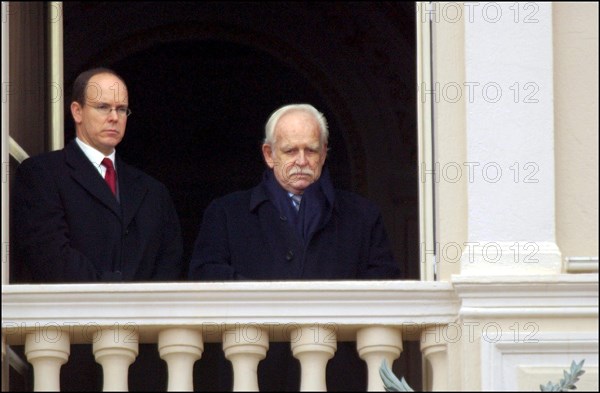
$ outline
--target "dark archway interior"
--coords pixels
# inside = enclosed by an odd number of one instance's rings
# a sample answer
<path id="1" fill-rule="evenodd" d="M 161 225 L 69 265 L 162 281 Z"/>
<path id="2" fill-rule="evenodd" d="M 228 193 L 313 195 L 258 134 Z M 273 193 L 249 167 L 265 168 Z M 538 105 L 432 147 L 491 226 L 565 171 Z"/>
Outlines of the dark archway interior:
<path id="1" fill-rule="evenodd" d="M 268 3 L 167 3 L 122 2 L 117 9 L 107 3 L 67 2 L 64 6 L 64 36 L 66 102 L 71 84 L 79 72 L 92 67 L 107 66 L 121 74 L 128 85 L 133 113 L 128 122 L 126 135 L 117 152 L 128 162 L 162 181 L 169 188 L 181 220 L 186 264 L 189 260 L 204 209 L 213 198 L 255 185 L 265 167 L 260 152 L 264 124 L 270 113 L 280 106 L 294 102 L 309 102 L 326 114 L 330 127 L 328 165 L 336 187 L 355 191 L 375 201 L 381 209 L 395 255 L 409 279 L 419 279 L 418 210 L 416 124 L 416 68 L 415 9 L 413 3 Z M 66 112 L 65 140 L 75 137 L 70 113 Z"/>
<path id="2" fill-rule="evenodd" d="M 265 52 L 233 43 L 213 41 L 184 41 L 160 45 L 135 53 L 113 65 L 129 84 L 130 105 L 135 114 L 129 117 L 126 136 L 118 149 L 125 161 L 150 173 L 165 183 L 171 192 L 181 220 L 187 261 L 205 208 L 213 198 L 235 191 L 252 187 L 259 182 L 265 166 L 260 149 L 264 133 L 264 123 L 273 110 L 286 103 L 309 102 L 327 114 L 332 112 L 307 80 Z M 336 186 L 350 190 L 351 182 L 345 145 L 340 132 L 331 132 L 330 152 L 327 162 Z M 339 130 L 334 118 L 329 122 L 332 130 Z M 138 77 L 141 70 L 146 70 L 142 78 Z"/>
<path id="3" fill-rule="evenodd" d="M 204 209 L 211 200 L 233 191 L 255 186 L 265 168 L 260 151 L 264 124 L 270 113 L 280 106 L 293 102 L 309 102 L 326 114 L 330 127 L 328 166 L 337 187 L 358 192 L 373 200 L 380 206 L 396 258 L 404 267 L 406 279 L 419 279 L 418 176 L 417 151 L 415 3 L 397 2 L 266 2 L 175 2 L 64 2 L 64 80 L 67 93 L 78 73 L 91 67 L 108 66 L 123 76 L 128 86 L 133 114 L 129 119 L 125 138 L 117 150 L 124 160 L 160 180 L 169 188 L 181 220 L 186 260 L 188 262 Z M 137 361 L 132 365 L 130 383 L 131 390 L 150 390 L 165 383 L 164 363 L 154 354 L 150 364 Z M 393 366 L 396 373 L 407 377 L 414 389 L 420 390 L 421 360 L 418 342 L 407 342 L 400 360 Z M 195 388 L 202 390 L 219 390 L 220 386 L 211 384 L 214 371 L 203 366 L 223 355 L 218 345 L 207 345 L 201 361 L 196 363 Z M 65 140 L 75 137 L 70 113 L 65 113 Z M 356 374 L 364 378 L 364 373 L 350 367 L 342 377 Z M 342 383 L 342 391 L 357 388 Z M 148 373 L 155 366 L 162 371 Z"/>

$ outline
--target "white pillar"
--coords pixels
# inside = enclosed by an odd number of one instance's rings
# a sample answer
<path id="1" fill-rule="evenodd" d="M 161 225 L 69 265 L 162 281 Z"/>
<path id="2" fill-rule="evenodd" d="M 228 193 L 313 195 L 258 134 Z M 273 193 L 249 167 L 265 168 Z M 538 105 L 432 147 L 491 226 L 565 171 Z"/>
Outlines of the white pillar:
<path id="1" fill-rule="evenodd" d="M 556 274 L 561 272 L 561 254 L 556 243 L 555 212 L 553 61 L 552 3 L 490 3 L 465 4 L 465 82 L 462 90 L 466 101 L 467 160 L 463 163 L 445 163 L 440 168 L 442 181 L 455 182 L 459 176 L 467 176 L 468 200 L 468 240 L 462 247 L 461 274 L 472 275 Z M 445 85 L 439 88 L 443 98 Z"/>
<path id="2" fill-rule="evenodd" d="M 429 387 L 424 386 L 424 390 L 430 389 L 432 391 L 448 391 L 448 376 L 447 347 L 447 343 L 440 340 L 441 335 L 439 333 L 440 327 L 438 326 L 434 328 L 437 330 L 435 334 L 431 335 L 431 329 L 422 332 L 421 337 L 421 351 L 424 358 L 430 363 L 432 372 L 433 375 L 428 378 L 431 382 L 431 386 Z"/>
<path id="3" fill-rule="evenodd" d="M 134 326 L 128 327 L 129 326 L 122 327 L 118 325 L 109 328 L 100 329 L 94 338 L 93 347 L 93 352 L 97 363 L 101 364 L 103 369 L 103 391 L 128 391 L 128 371 L 129 367 L 135 360 L 139 352 L 139 340 L 138 333 Z"/>
<path id="4" fill-rule="evenodd" d="M 336 332 L 330 327 L 318 325 L 316 326 L 307 326 L 301 327 L 292 331 L 291 342 L 291 347 L 294 357 L 300 361 L 301 365 L 301 391 L 326 391 L 326 368 L 328 360 L 332 358 L 337 348 L 337 339 Z"/>
<path id="5" fill-rule="evenodd" d="M 360 328 L 357 333 L 357 348 L 360 358 L 364 360 L 367 364 L 368 372 L 368 382 L 367 391 L 386 391 L 379 372 L 384 359 L 391 369 L 395 359 L 399 358 L 403 348 L 401 331 L 397 328 L 381 326 Z"/>
<path id="6" fill-rule="evenodd" d="M 66 363 L 70 354 L 70 339 L 68 334 L 57 328 L 56 330 L 52 329 L 47 329 L 26 335 L 25 348 L 25 354 L 28 361 L 32 364 L 34 372 L 34 391 L 60 391 L 60 369 L 62 365 Z"/>
<path id="7" fill-rule="evenodd" d="M 158 338 L 158 348 L 160 356 L 168 364 L 168 391 L 193 391 L 193 373 L 194 363 L 201 358 L 203 351 L 203 340 L 201 331 L 192 329 L 174 328 L 161 331 Z"/>
<path id="8" fill-rule="evenodd" d="M 232 329 L 225 330 L 223 334 L 223 349 L 226 357 L 232 364 L 234 378 L 233 391 L 259 391 L 257 372 L 258 363 L 265 358 L 269 345 L 269 337 L 267 331 L 253 324 L 246 325 L 237 325 Z"/>

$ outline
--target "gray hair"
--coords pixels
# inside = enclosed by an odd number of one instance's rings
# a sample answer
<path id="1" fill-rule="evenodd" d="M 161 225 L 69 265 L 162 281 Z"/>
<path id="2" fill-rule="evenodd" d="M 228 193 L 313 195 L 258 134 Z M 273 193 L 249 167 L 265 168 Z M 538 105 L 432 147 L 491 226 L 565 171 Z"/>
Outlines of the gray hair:
<path id="1" fill-rule="evenodd" d="M 321 146 L 327 144 L 329 134 L 327 121 L 323 114 L 311 105 L 309 104 L 291 104 L 282 107 L 273 112 L 269 118 L 265 126 L 265 136 L 264 143 L 273 146 L 275 140 L 274 135 L 276 126 L 280 118 L 284 115 L 291 112 L 300 111 L 312 115 L 319 125 Z"/>

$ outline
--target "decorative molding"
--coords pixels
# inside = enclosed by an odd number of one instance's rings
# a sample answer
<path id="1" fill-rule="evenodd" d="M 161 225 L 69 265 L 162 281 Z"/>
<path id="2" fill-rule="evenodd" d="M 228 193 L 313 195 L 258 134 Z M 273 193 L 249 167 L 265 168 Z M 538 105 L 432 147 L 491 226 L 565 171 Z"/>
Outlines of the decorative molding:
<path id="1" fill-rule="evenodd" d="M 565 257 L 565 268 L 566 272 L 571 273 L 598 273 L 599 269 L 599 262 L 598 256 L 593 257 Z"/>
<path id="2" fill-rule="evenodd" d="M 550 333 L 537 333 L 534 340 L 526 340 L 526 334 L 503 334 L 501 338 L 493 342 L 481 340 L 481 391 L 520 391 L 519 377 L 525 367 L 559 367 L 567 370 L 571 361 L 585 359 L 585 368 L 598 367 L 598 332 L 579 333 L 571 332 L 552 332 Z M 538 384 L 545 384 L 547 380 L 540 380 Z M 559 372 L 555 378 L 560 378 L 563 372 Z"/>
<path id="3" fill-rule="evenodd" d="M 502 276 L 482 276 L 472 277 L 456 275 L 452 275 L 452 282 L 458 297 L 461 301 L 460 317 L 511 317 L 515 316 L 538 317 L 598 317 L 598 276 L 594 274 L 587 274 L 575 275 L 561 274 L 559 275 L 543 275 L 522 277 Z"/>

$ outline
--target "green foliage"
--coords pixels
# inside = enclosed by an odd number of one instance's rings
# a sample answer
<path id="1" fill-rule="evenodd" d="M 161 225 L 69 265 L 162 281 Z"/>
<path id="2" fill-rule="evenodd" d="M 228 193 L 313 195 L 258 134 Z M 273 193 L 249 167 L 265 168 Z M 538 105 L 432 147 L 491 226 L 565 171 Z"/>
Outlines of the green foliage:
<path id="1" fill-rule="evenodd" d="M 558 384 L 554 384 L 550 381 L 545 385 L 540 385 L 540 390 L 544 392 L 560 392 L 577 389 L 575 383 L 579 381 L 579 377 L 586 372 L 582 369 L 585 359 L 578 363 L 572 361 L 570 369 L 570 373 L 563 369 L 563 377 Z M 385 390 L 388 392 L 411 392 L 415 391 L 407 384 L 403 376 L 401 380 L 400 380 L 395 376 L 388 366 L 386 361 L 384 359 L 379 370 L 380 376 L 384 384 Z"/>
<path id="2" fill-rule="evenodd" d="M 405 381 L 404 377 L 400 380 L 395 376 L 388 366 L 384 358 L 381 366 L 379 370 L 380 375 L 384 384 L 385 390 L 388 392 L 412 392 L 414 391 Z"/>
<path id="3" fill-rule="evenodd" d="M 565 370 L 563 372 L 564 378 L 559 381 L 561 382 L 554 384 L 550 381 L 545 385 L 540 385 L 540 390 L 547 392 L 555 392 L 573 390 L 577 389 L 575 385 L 576 382 L 579 381 L 579 377 L 586 372 L 582 369 L 585 359 L 578 364 L 572 361 L 570 369 L 570 373 Z"/>

